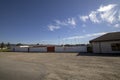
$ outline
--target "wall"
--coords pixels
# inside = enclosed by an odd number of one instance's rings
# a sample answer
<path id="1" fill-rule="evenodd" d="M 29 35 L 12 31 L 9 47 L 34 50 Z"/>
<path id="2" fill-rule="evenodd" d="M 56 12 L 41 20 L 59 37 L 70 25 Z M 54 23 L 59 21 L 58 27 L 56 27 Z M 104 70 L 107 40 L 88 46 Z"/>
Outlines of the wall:
<path id="1" fill-rule="evenodd" d="M 34 47 L 36 48 L 30 47 L 29 50 L 29 52 L 47 52 L 47 48 L 45 47 Z M 28 52 L 28 48 L 26 47 L 22 47 L 15 46 L 14 48 L 13 46 L 11 50 L 14 51 L 18 52 L 16 51 L 21 52 Z"/>
<path id="2" fill-rule="evenodd" d="M 93 48 L 93 52 L 96 53 L 120 53 L 120 51 L 112 51 L 111 44 L 114 43 L 120 43 L 120 41 L 111 41 L 107 42 L 100 42 L 101 47 L 101 51 L 100 52 L 99 42 L 93 42 L 92 44 Z"/>
<path id="3" fill-rule="evenodd" d="M 102 49 L 102 53 L 120 53 L 120 51 L 112 51 L 112 49 L 111 44 L 114 43 L 120 43 L 120 41 L 112 41 L 110 42 L 103 42 L 101 43 Z"/>
<path id="4" fill-rule="evenodd" d="M 99 44 L 99 42 L 92 42 L 93 52 L 94 53 L 100 53 Z"/>
<path id="5" fill-rule="evenodd" d="M 56 46 L 55 47 L 55 52 L 87 52 L 87 46 L 69 46 L 71 47 L 65 46 L 66 47 L 58 46 L 60 47 Z M 47 52 L 47 47 L 31 47 L 30 49 L 29 47 L 29 52 Z M 25 52 L 28 52 L 28 48 L 26 47 L 22 47 L 14 46 L 16 47 L 12 47 L 11 51 Z"/>
<path id="6" fill-rule="evenodd" d="M 30 48 L 30 52 L 47 52 L 47 47 L 37 47 L 35 48 Z"/>
<path id="7" fill-rule="evenodd" d="M 55 52 L 87 52 L 87 46 L 76 46 L 70 47 L 72 46 L 68 47 L 67 46 L 65 47 L 55 47 Z"/>
<path id="8" fill-rule="evenodd" d="M 23 48 L 17 47 L 15 47 L 11 50 L 20 52 L 24 52 L 28 51 L 28 48 L 24 47 L 26 48 L 21 47 Z"/>

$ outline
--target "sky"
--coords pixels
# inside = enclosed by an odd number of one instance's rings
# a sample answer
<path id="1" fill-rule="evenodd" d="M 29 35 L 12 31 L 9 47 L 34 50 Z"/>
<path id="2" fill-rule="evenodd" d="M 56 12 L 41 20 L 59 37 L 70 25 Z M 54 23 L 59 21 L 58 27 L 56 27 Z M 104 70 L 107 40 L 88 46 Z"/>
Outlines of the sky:
<path id="1" fill-rule="evenodd" d="M 0 0 L 0 42 L 20 43 L 34 44 L 38 43 L 43 44 L 85 44 L 90 42 L 88 41 L 109 32 L 115 32 L 120 31 L 120 1 L 118 0 Z"/>

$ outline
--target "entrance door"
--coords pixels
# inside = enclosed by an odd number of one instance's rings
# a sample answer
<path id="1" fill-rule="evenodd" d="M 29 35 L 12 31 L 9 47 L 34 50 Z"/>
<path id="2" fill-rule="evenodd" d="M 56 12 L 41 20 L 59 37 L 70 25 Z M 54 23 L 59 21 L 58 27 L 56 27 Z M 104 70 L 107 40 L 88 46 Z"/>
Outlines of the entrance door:
<path id="1" fill-rule="evenodd" d="M 47 52 L 55 52 L 55 47 L 51 46 L 53 47 L 47 47 Z"/>

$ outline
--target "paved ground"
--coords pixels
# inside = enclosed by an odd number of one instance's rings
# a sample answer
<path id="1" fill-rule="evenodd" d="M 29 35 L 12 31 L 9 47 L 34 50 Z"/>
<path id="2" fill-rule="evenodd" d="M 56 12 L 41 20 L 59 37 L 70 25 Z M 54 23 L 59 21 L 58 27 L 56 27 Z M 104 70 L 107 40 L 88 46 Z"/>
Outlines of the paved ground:
<path id="1" fill-rule="evenodd" d="M 5 52 L 1 52 L 0 55 L 0 80 L 120 80 L 120 56 L 116 57 L 117 56 L 106 56 L 88 55 L 81 55 L 77 56 L 76 57 L 77 53 L 21 53 Z"/>

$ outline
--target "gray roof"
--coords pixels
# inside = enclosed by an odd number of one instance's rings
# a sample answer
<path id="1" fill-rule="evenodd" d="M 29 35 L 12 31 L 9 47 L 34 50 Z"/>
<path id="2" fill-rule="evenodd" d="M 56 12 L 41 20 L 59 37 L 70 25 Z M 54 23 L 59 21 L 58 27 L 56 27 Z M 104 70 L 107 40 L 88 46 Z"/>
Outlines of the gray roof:
<path id="1" fill-rule="evenodd" d="M 101 36 L 92 40 L 90 40 L 90 44 L 92 42 L 98 42 L 111 41 L 116 41 L 120 40 L 120 32 L 111 32 L 113 33 L 108 33 Z"/>

